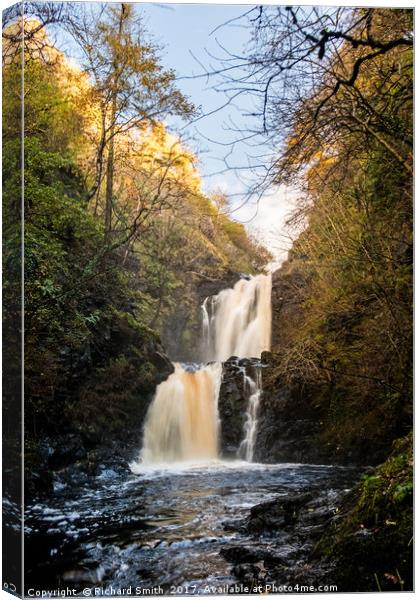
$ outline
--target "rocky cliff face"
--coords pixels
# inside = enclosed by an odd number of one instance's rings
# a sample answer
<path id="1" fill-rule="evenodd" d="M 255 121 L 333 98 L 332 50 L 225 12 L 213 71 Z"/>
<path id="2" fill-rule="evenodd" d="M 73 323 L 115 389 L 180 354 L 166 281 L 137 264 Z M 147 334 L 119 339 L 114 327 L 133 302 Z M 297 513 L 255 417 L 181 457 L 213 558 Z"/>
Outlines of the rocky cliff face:
<path id="1" fill-rule="evenodd" d="M 116 314 L 109 327 L 103 329 L 94 347 L 87 346 L 82 357 L 63 355 L 66 376 L 56 394 L 57 411 L 54 417 L 37 428 L 28 420 L 25 424 L 25 492 L 28 498 L 39 493 L 50 493 L 56 471 L 71 484 L 78 482 L 104 465 L 117 469 L 128 469 L 127 462 L 132 459 L 141 446 L 142 425 L 156 387 L 174 371 L 173 366 L 157 336 L 151 331 L 139 326 L 129 313 Z"/>
<path id="2" fill-rule="evenodd" d="M 176 308 L 168 319 L 162 332 L 162 340 L 168 355 L 176 362 L 193 362 L 199 360 L 204 352 L 201 346 L 202 334 L 202 315 L 201 306 L 206 298 L 218 294 L 221 290 L 233 287 L 238 280 L 242 277 L 241 273 L 229 270 L 220 278 L 214 279 L 201 277 L 196 281 L 192 281 L 189 290 L 181 289 L 173 291 L 176 296 Z"/>
<path id="3" fill-rule="evenodd" d="M 220 439 L 220 449 L 223 457 L 233 458 L 237 457 L 240 445 L 244 438 L 245 430 L 246 415 L 249 401 L 245 383 L 245 375 L 254 377 L 255 365 L 261 366 L 259 359 L 240 359 L 233 357 L 223 364 L 223 373 L 219 397 Z"/>
<path id="4" fill-rule="evenodd" d="M 327 449 L 319 445 L 318 438 L 322 425 L 322 415 L 311 403 L 312 394 L 313 390 L 302 384 L 288 384 L 275 376 L 275 357 L 265 352 L 263 361 L 268 365 L 263 371 L 263 391 L 260 402 L 258 418 L 258 427 L 254 453 L 254 460 L 260 462 L 281 462 L 316 463 L 330 462 L 333 457 L 329 456 L 327 461 Z"/>

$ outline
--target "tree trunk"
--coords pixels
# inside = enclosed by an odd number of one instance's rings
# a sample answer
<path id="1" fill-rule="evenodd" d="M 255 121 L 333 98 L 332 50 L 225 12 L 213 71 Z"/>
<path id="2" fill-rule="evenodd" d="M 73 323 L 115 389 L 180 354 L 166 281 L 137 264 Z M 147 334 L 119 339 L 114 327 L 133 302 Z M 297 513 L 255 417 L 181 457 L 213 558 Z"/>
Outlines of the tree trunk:
<path id="1" fill-rule="evenodd" d="M 114 164 L 114 124 L 110 131 L 111 138 L 109 142 L 108 155 L 107 162 L 106 183 L 105 208 L 105 240 L 108 244 L 111 240 L 112 226 L 113 198 L 113 186 Z M 116 99 L 113 99 L 112 113 L 111 118 L 115 121 Z"/>
<path id="2" fill-rule="evenodd" d="M 118 72 L 118 60 L 114 57 L 114 65 L 113 63 L 114 76 L 110 119 L 111 125 L 109 133 L 109 141 L 107 162 L 106 181 L 105 210 L 105 242 L 110 243 L 112 235 L 113 192 L 114 162 L 114 143 L 117 106 L 118 80 L 120 75 Z M 120 42 L 126 11 L 124 3 L 122 2 L 119 20 L 118 36 Z"/>

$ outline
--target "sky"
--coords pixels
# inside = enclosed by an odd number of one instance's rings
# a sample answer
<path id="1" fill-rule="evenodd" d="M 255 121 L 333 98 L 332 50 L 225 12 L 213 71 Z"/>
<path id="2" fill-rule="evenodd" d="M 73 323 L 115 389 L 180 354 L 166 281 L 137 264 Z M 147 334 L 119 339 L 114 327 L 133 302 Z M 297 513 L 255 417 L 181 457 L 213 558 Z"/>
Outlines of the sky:
<path id="1" fill-rule="evenodd" d="M 230 216 L 243 223 L 275 256 L 275 267 L 285 259 L 291 243 L 285 223 L 294 205 L 295 193 L 283 186 L 273 190 L 259 200 L 251 199 L 244 203 L 247 189 L 245 183 L 240 180 L 245 176 L 242 167 L 247 166 L 249 149 L 242 144 L 229 145 L 235 137 L 229 129 L 229 120 L 233 119 L 238 126 L 250 127 L 250 118 L 243 114 L 253 110 L 253 99 L 244 97 L 239 106 L 229 106 L 199 120 L 188 127 L 184 134 L 193 138 L 192 146 L 199 154 L 205 190 L 212 191 L 219 189 L 231 196 L 230 204 L 234 210 Z M 251 10 L 249 5 L 214 5 L 148 4 L 139 5 L 149 30 L 157 40 L 166 46 L 163 57 L 166 66 L 174 68 L 178 77 L 178 86 L 206 114 L 222 106 L 226 101 L 226 97 L 213 89 L 215 81 L 202 77 L 186 78 L 202 74 L 204 69 L 199 65 L 217 67 L 217 58 L 224 55 L 218 44 L 238 54 L 244 50 L 249 39 L 249 31 L 235 21 L 223 27 L 219 26 Z M 229 152 L 229 165 L 241 167 L 240 171 L 221 172 L 226 170 L 224 159 Z M 209 140 L 217 140 L 218 144 Z"/>
<path id="2" fill-rule="evenodd" d="M 216 80 L 201 76 L 204 71 L 202 65 L 209 68 L 220 66 L 218 59 L 224 54 L 219 45 L 240 55 L 249 40 L 249 30 L 234 21 L 223 27 L 219 27 L 250 10 L 250 5 L 228 5 L 139 3 L 137 9 L 142 13 L 147 31 L 163 48 L 161 54 L 162 61 L 165 67 L 174 69 L 177 76 L 177 85 L 196 107 L 200 107 L 202 117 L 188 125 L 169 120 L 167 124 L 177 129 L 190 147 L 199 156 L 199 169 L 203 179 L 203 190 L 208 193 L 219 190 L 228 195 L 232 218 L 244 224 L 251 233 L 275 255 L 274 266 L 278 266 L 286 257 L 291 242 L 285 230 L 285 222 L 294 205 L 295 193 L 284 187 L 271 190 L 257 202 L 256 198 L 245 202 L 247 186 L 252 171 L 247 169 L 250 149 L 243 144 L 231 144 L 235 138 L 229 123 L 234 121 L 235 126 L 246 128 L 253 124 L 245 114 L 255 109 L 253 97 L 242 97 L 240 104 L 219 109 L 226 103 L 226 97 L 213 89 Z M 226 156 L 230 167 L 239 167 L 238 171 L 226 168 Z M 71 44 L 67 49 L 71 54 Z"/>

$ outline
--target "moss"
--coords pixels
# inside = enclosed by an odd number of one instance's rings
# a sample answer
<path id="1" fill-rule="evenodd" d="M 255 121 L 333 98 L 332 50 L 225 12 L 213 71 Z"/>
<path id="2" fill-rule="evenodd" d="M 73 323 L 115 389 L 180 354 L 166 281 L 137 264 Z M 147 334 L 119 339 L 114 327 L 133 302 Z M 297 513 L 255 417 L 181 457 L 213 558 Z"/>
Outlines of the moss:
<path id="1" fill-rule="evenodd" d="M 412 565 L 413 507 L 413 462 L 412 433 L 395 441 L 391 455 L 384 463 L 364 474 L 359 483 L 347 499 L 342 509 L 341 519 L 325 533 L 317 548 L 317 553 L 326 560 L 333 563 L 333 578 L 343 591 L 411 590 L 413 581 Z"/>
<path id="2" fill-rule="evenodd" d="M 95 441 L 105 440 L 111 435 L 118 434 L 132 428 L 139 428 L 150 401 L 150 389 L 154 389 L 156 373 L 155 366 L 145 360 L 139 367 L 126 354 L 122 354 L 110 360 L 105 367 L 94 369 L 81 387 L 79 400 L 67 407 L 68 417 L 76 428 L 87 438 Z"/>
<path id="3" fill-rule="evenodd" d="M 112 314 L 117 322 L 124 322 L 132 330 L 136 333 L 143 338 L 152 340 L 156 341 L 159 339 L 157 333 L 152 329 L 143 323 L 142 323 L 131 313 L 119 310 L 112 308 Z"/>

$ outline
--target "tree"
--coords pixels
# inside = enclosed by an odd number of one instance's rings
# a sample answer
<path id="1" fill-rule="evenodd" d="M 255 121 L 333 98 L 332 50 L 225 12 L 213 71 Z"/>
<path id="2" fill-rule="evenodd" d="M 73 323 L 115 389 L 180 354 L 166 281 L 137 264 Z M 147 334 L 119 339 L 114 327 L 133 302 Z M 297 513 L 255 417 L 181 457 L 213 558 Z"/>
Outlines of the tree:
<path id="1" fill-rule="evenodd" d="M 342 140 L 345 144 L 349 133 L 354 133 L 352 150 L 347 146 L 347 151 L 356 154 L 368 139 L 376 139 L 411 175 L 412 169 L 410 121 L 392 116 L 403 112 L 409 116 L 412 109 L 412 75 L 413 15 L 410 9 L 371 9 L 288 7 L 261 6 L 250 11 L 242 18 L 251 31 L 251 40 L 246 52 L 240 55 L 225 50 L 223 66 L 210 72 L 220 80 L 215 87 L 228 95 L 230 101 L 244 95 L 253 96 L 257 108 L 252 114 L 253 122 L 248 131 L 236 131 L 235 135 L 253 144 L 263 141 L 272 145 L 273 155 L 266 168 L 267 160 L 255 161 L 262 176 L 259 186 L 282 182 L 291 183 L 309 164 L 338 154 L 337 147 Z M 382 101 L 370 83 L 375 73 L 381 78 Z"/>
<path id="2" fill-rule="evenodd" d="M 63 22 L 67 11 L 66 3 L 58 2 L 22 2 L 6 8 L 2 15 L 2 24 L 3 62 L 9 63 L 14 61 L 24 49 L 27 58 L 46 58 L 53 45 L 46 37 L 45 30 L 47 26 Z"/>
<path id="3" fill-rule="evenodd" d="M 266 111 L 266 130 L 269 137 L 271 128 L 279 136 L 268 179 L 269 183 L 297 181 L 300 185 L 302 202 L 293 221 L 303 226 L 279 275 L 293 291 L 293 303 L 298 307 L 290 319 L 279 320 L 274 327 L 281 331 L 279 373 L 290 380 L 324 390 L 312 401 L 324 409 L 326 416 L 324 440 L 347 448 L 359 446 L 366 439 L 386 449 L 390 439 L 406 434 L 412 426 L 412 182 L 412 48 L 410 11 L 388 10 L 314 11 L 282 9 L 289 36 L 284 38 L 273 28 L 280 14 L 276 10 L 271 23 L 264 14 L 256 25 L 273 45 L 269 50 L 260 45 L 260 58 L 266 57 L 265 66 L 277 73 L 281 65 L 290 66 L 292 87 L 276 98 L 266 78 L 267 102 L 262 98 L 262 114 Z M 279 91 L 287 80 L 284 73 L 273 86 Z M 281 47 L 291 62 L 282 60 Z M 292 63 L 292 49 L 300 67 Z"/>
<path id="4" fill-rule="evenodd" d="M 185 118 L 193 113 L 193 107 L 175 86 L 175 76 L 173 71 L 164 69 L 159 60 L 158 52 L 160 48 L 148 41 L 140 19 L 136 15 L 133 5 L 122 3 L 118 5 L 105 5 L 101 7 L 98 14 L 93 15 L 90 11 L 98 11 L 98 8 L 77 7 L 76 11 L 69 19 L 69 30 L 82 49 L 84 58 L 83 67 L 89 74 L 96 92 L 101 114 L 98 126 L 98 137 L 93 181 L 87 194 L 87 201 L 100 192 L 106 154 L 105 235 L 109 243 L 112 229 L 114 166 L 115 141 L 117 137 L 136 129 L 139 133 L 147 126 L 155 123 L 168 115 L 177 115 Z"/>

